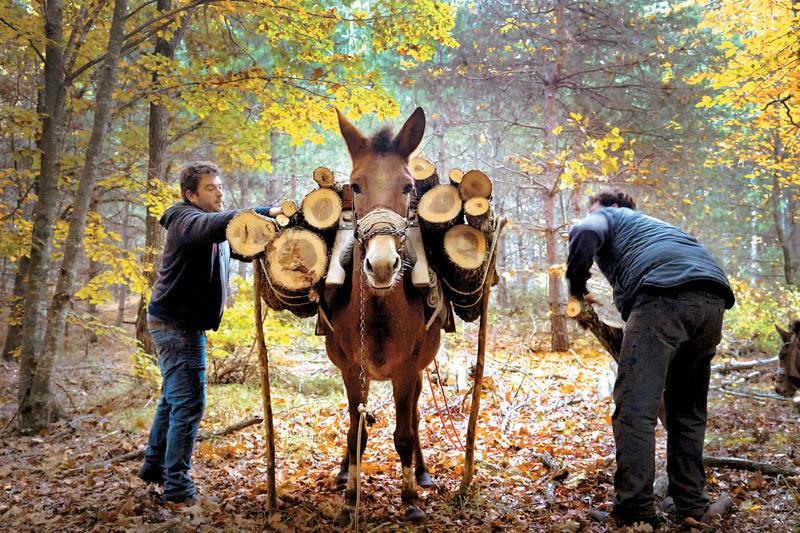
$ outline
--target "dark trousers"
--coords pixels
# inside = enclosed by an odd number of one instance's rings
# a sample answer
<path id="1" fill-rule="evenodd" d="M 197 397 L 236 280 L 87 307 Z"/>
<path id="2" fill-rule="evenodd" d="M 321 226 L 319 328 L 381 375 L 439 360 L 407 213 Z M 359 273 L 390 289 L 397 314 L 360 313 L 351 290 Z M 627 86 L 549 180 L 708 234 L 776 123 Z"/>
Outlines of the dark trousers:
<path id="1" fill-rule="evenodd" d="M 650 517 L 655 514 L 653 488 L 655 472 L 655 431 L 660 400 L 664 396 L 667 422 L 667 468 L 669 479 L 669 493 L 673 498 L 678 512 L 686 516 L 698 517 L 702 515 L 709 501 L 704 489 L 706 480 L 702 459 L 707 417 L 707 399 L 711 361 L 721 337 L 724 300 L 716 295 L 700 291 L 672 293 L 643 293 L 638 296 L 625 326 L 619 369 L 614 391 L 615 410 L 612 420 L 616 449 L 615 497 L 614 514 L 624 518 Z"/>
<path id="2" fill-rule="evenodd" d="M 195 486 L 189 474 L 192 453 L 201 419 L 205 408 L 205 387 L 206 339 L 204 331 L 186 331 L 163 325 L 156 329 L 150 329 L 150 334 L 156 346 L 162 379 L 161 395 L 151 429 L 144 461 L 144 469 L 162 477 L 164 501 L 179 500 L 196 494 Z"/>

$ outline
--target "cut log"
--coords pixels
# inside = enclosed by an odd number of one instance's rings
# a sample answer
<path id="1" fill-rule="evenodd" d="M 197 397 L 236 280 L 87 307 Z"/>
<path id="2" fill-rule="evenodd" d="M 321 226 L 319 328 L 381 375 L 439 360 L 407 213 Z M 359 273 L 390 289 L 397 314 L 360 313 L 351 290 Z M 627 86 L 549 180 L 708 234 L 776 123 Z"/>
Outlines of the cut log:
<path id="1" fill-rule="evenodd" d="M 298 208 L 296 202 L 293 200 L 284 200 L 280 205 L 281 213 L 290 218 L 298 213 Z"/>
<path id="2" fill-rule="evenodd" d="M 619 364 L 623 336 L 623 330 L 606 324 L 600 320 L 597 314 L 590 303 L 571 298 L 567 304 L 566 313 L 568 317 L 577 320 L 580 326 L 590 331 L 614 359 Z"/>
<path id="3" fill-rule="evenodd" d="M 274 288 L 289 294 L 305 293 L 319 282 L 326 272 L 328 257 L 327 246 L 320 236 L 311 231 L 300 228 L 290 228 L 280 234 L 267 249 L 268 274 Z"/>
<path id="4" fill-rule="evenodd" d="M 275 218 L 275 221 L 280 228 L 285 228 L 289 227 L 291 223 L 291 219 L 283 213 L 278 213 Z"/>
<path id="5" fill-rule="evenodd" d="M 435 167 L 430 161 L 424 158 L 419 157 L 412 159 L 409 163 L 409 168 L 414 181 L 414 185 L 418 198 L 421 198 L 426 192 L 440 183 Z"/>
<path id="6" fill-rule="evenodd" d="M 439 241 L 441 241 L 442 235 L 450 228 L 461 222 L 462 216 L 462 201 L 456 189 L 448 185 L 440 185 L 432 188 L 422 197 L 419 203 L 417 213 L 420 220 L 420 224 L 424 234 L 435 233 L 440 234 Z"/>
<path id="7" fill-rule="evenodd" d="M 449 181 L 451 185 L 457 188 L 459 187 L 463 177 L 465 173 L 460 169 L 452 169 L 448 174 Z"/>
<path id="8" fill-rule="evenodd" d="M 445 255 L 449 260 L 454 268 L 463 270 L 466 275 L 474 275 L 476 270 L 480 272 L 486 259 L 487 245 L 485 237 L 481 232 L 470 226 L 463 224 L 452 227 L 445 235 L 444 240 Z"/>
<path id="9" fill-rule="evenodd" d="M 303 200 L 301 208 L 306 225 L 314 230 L 324 233 L 335 229 L 338 223 L 342 208 L 342 201 L 339 195 L 336 191 L 330 188 L 321 188 L 308 193 Z"/>
<path id="10" fill-rule="evenodd" d="M 453 227 L 445 234 L 443 246 L 444 250 L 444 267 L 440 272 L 445 282 L 444 286 L 448 297 L 453 304 L 454 310 L 459 317 L 468 322 L 474 321 L 480 316 L 483 275 L 487 256 L 487 240 L 482 232 L 468 225 L 462 224 Z"/>
<path id="11" fill-rule="evenodd" d="M 318 184 L 320 188 L 330 188 L 334 186 L 335 180 L 333 172 L 329 169 L 325 167 L 319 167 L 313 171 L 313 177 L 314 181 Z"/>
<path id="12" fill-rule="evenodd" d="M 463 200 L 465 201 L 475 197 L 490 198 L 492 193 L 492 183 L 489 177 L 484 173 L 478 170 L 470 170 L 463 176 L 459 187 L 459 191 Z"/>
<path id="13" fill-rule="evenodd" d="M 600 320 L 596 312 L 590 303 L 584 300 L 580 301 L 574 298 L 570 298 L 566 308 L 566 316 L 577 321 L 581 327 L 590 331 L 618 364 L 620 363 L 621 352 L 624 332 L 622 328 L 611 326 Z M 666 428 L 666 412 L 663 397 L 659 405 L 658 417 L 661 422 L 663 427 Z"/>
<path id="14" fill-rule="evenodd" d="M 253 257 L 263 252 L 268 244 L 273 240 L 276 234 L 276 227 L 273 221 L 250 210 L 246 210 L 237 214 L 228 224 L 226 230 L 226 237 L 232 249 L 235 253 L 244 257 Z"/>
<path id="15" fill-rule="evenodd" d="M 491 233 L 494 227 L 493 214 L 489 200 L 482 197 L 472 197 L 464 203 L 464 212 L 467 223 L 471 226 L 482 231 L 485 236 L 487 232 Z"/>
<path id="16" fill-rule="evenodd" d="M 262 290 L 262 297 L 270 308 L 277 310 L 288 310 L 297 316 L 304 317 L 313 316 L 316 312 L 317 303 L 319 299 L 317 285 L 327 271 L 328 259 L 328 248 L 322 237 L 307 229 L 295 227 L 284 231 L 266 248 L 267 278 Z"/>

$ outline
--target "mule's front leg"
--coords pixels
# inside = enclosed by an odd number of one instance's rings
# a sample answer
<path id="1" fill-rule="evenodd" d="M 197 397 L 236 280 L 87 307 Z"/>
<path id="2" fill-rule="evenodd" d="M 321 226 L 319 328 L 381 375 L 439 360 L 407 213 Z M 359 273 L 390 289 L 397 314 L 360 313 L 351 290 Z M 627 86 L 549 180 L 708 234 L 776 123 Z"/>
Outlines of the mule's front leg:
<path id="1" fill-rule="evenodd" d="M 339 527 L 346 527 L 353 519 L 355 512 L 357 493 L 356 485 L 358 477 L 357 452 L 362 456 L 365 449 L 367 440 L 367 429 L 366 424 L 362 424 L 360 443 L 359 441 L 358 430 L 360 414 L 358 410 L 359 405 L 367 402 L 366 394 L 362 393 L 362 386 L 359 369 L 352 369 L 348 371 L 342 371 L 343 378 L 347 392 L 350 423 L 347 436 L 347 448 L 341 470 L 336 479 L 346 481 L 345 492 L 345 503 L 334 524 Z M 345 460 L 347 464 L 347 474 L 344 476 Z M 365 385 L 367 392 L 369 387 L 368 380 Z"/>
<path id="2" fill-rule="evenodd" d="M 421 375 L 412 372 L 395 377 L 393 381 L 393 389 L 396 411 L 396 426 L 394 434 L 395 446 L 400 458 L 402 471 L 402 488 L 401 497 L 404 508 L 404 520 L 415 522 L 421 522 L 426 517 L 419 507 L 418 490 L 413 465 L 414 454 L 416 445 L 416 437 L 413 425 L 414 412 L 416 405 L 415 397 L 417 392 L 417 383 Z"/>
<path id="3" fill-rule="evenodd" d="M 415 449 L 414 453 L 415 459 L 415 474 L 416 480 L 419 486 L 425 488 L 434 486 L 433 481 L 429 474 L 422 452 L 419 433 L 419 421 L 420 421 L 418 404 L 423 384 L 421 372 L 417 378 L 414 397 L 414 403 L 412 412 L 413 416 L 412 421 L 412 428 L 414 433 Z"/>

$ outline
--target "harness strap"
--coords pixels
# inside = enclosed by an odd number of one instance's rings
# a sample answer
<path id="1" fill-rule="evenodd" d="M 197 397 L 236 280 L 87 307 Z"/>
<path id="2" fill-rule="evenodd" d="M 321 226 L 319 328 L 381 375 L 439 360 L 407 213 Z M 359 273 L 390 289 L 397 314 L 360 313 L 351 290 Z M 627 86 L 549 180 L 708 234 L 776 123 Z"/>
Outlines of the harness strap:
<path id="1" fill-rule="evenodd" d="M 400 237 L 404 240 L 409 221 L 404 217 L 387 208 L 379 207 L 367 213 L 357 220 L 356 228 L 357 238 L 362 245 L 371 238 L 376 235 L 396 235 Z"/>

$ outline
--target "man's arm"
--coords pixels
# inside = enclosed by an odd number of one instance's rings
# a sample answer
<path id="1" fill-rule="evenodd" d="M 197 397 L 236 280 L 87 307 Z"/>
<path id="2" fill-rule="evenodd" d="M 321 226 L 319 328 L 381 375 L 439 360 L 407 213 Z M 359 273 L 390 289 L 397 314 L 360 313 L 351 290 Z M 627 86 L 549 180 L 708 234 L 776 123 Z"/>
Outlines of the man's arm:
<path id="1" fill-rule="evenodd" d="M 583 298 L 587 292 L 586 283 L 590 276 L 589 272 L 595 256 L 603 245 L 608 233 L 608 222 L 605 216 L 598 214 L 594 214 L 587 217 L 581 222 L 573 227 L 569 235 L 569 250 L 566 275 L 569 282 L 570 295 L 577 298 Z"/>
<path id="2" fill-rule="evenodd" d="M 182 242 L 189 245 L 198 245 L 212 243 L 220 243 L 226 240 L 226 229 L 229 222 L 241 210 L 228 210 L 217 212 L 206 212 L 199 209 L 188 211 L 177 221 Z M 264 216 L 269 216 L 272 207 L 254 207 L 254 211 Z"/>

